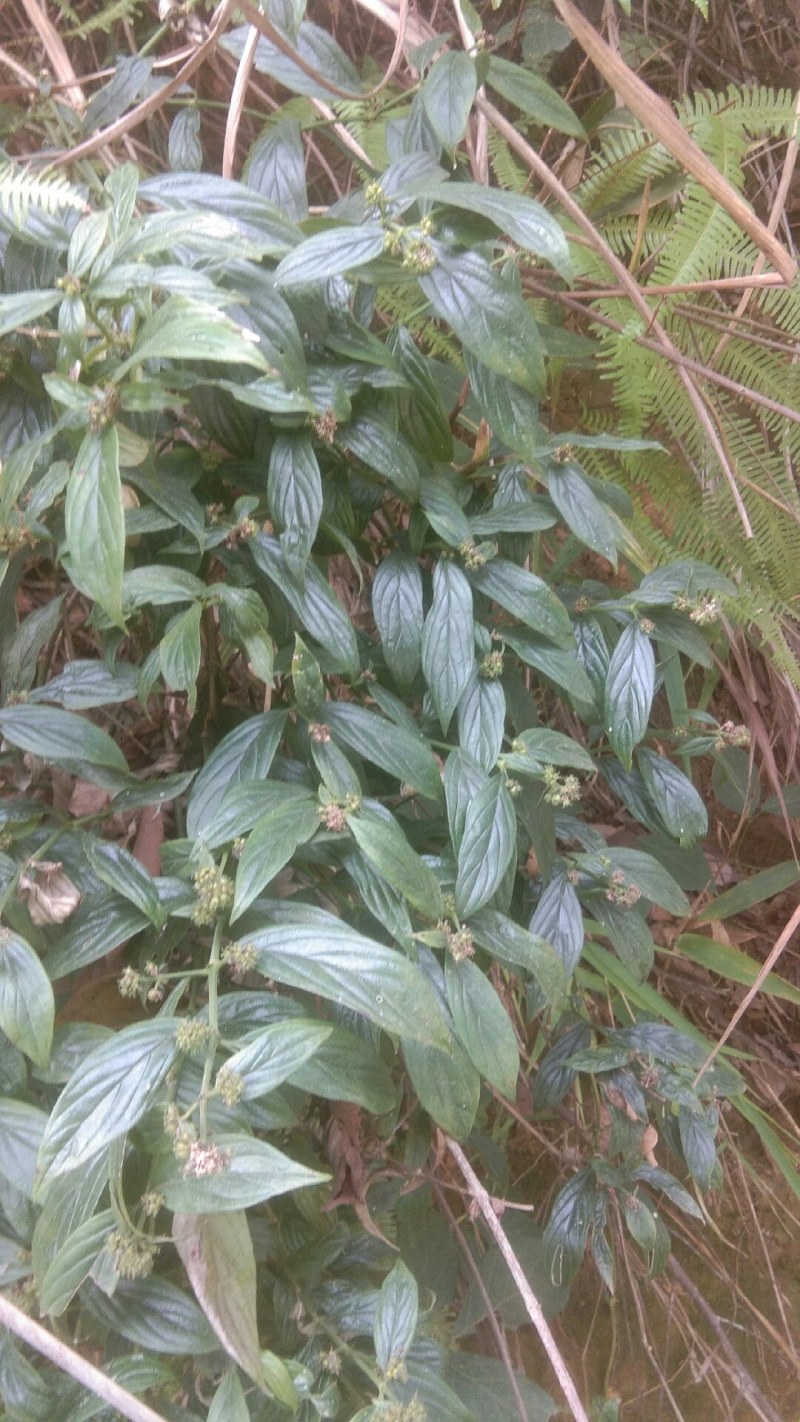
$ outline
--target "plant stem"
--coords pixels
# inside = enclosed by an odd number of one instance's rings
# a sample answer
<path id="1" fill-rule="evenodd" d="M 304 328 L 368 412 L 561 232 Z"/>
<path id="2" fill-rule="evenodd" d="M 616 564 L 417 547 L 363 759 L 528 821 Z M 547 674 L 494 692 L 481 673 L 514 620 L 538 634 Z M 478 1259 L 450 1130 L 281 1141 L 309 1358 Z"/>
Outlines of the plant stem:
<path id="1" fill-rule="evenodd" d="M 208 1131 L 208 1103 L 214 1062 L 219 1041 L 218 998 L 218 980 L 221 963 L 222 920 L 218 918 L 214 932 L 208 967 L 208 1013 L 209 1037 L 204 1065 L 200 1096 L 200 1123 L 202 1139 L 206 1139 Z"/>

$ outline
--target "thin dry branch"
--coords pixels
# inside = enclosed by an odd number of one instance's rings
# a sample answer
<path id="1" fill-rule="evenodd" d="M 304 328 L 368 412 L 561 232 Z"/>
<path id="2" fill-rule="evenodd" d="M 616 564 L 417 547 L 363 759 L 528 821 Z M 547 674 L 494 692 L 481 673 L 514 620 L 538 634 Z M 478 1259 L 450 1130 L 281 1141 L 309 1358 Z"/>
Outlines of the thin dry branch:
<path id="1" fill-rule="evenodd" d="M 489 1195 L 478 1179 L 461 1147 L 448 1136 L 446 1145 L 455 1160 L 476 1205 L 483 1217 L 508 1267 L 530 1319 L 537 1333 L 560 1384 L 575 1422 L 590 1422 L 540 1304 L 532 1290 L 526 1275 L 501 1225 Z"/>
<path id="2" fill-rule="evenodd" d="M 89 1362 L 85 1358 L 56 1337 L 0 1293 L 0 1324 L 34 1349 L 131 1422 L 166 1422 L 162 1416 Z"/>

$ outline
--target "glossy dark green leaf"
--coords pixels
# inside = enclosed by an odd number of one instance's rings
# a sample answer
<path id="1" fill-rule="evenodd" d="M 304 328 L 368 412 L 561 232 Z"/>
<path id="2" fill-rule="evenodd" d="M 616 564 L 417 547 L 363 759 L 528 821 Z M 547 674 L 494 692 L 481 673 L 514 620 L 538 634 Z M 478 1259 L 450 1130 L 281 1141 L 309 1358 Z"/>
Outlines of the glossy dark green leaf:
<path id="1" fill-rule="evenodd" d="M 200 668 L 201 654 L 200 629 L 202 610 L 200 604 L 195 604 L 172 620 L 159 645 L 159 661 L 164 682 L 169 689 L 187 692 L 190 710 L 194 708 L 196 701 L 196 685 Z"/>
<path id="2" fill-rule="evenodd" d="M 366 225 L 362 227 L 349 227 L 341 225 L 315 234 L 305 239 L 282 259 L 275 272 L 275 284 L 280 289 L 313 285 L 357 268 L 372 260 L 383 252 L 385 237 L 383 228 L 376 225 Z"/>
<path id="3" fill-rule="evenodd" d="M 595 1211 L 596 1187 L 591 1169 L 582 1169 L 563 1187 L 553 1203 L 544 1236 L 544 1243 L 549 1257 L 551 1278 L 555 1284 L 569 1283 L 578 1271 L 583 1260 L 588 1233 Z"/>
<path id="4" fill-rule="evenodd" d="M 434 132 L 446 150 L 451 153 L 464 135 L 477 90 L 477 77 L 475 61 L 463 52 L 449 51 L 434 62 L 422 86 L 421 94 L 426 115 Z"/>
<path id="5" fill-rule="evenodd" d="M 348 748 L 430 799 L 439 800 L 442 795 L 441 777 L 436 759 L 421 735 L 413 733 L 404 726 L 394 724 L 387 719 L 352 703 L 332 702 L 326 705 L 325 715 L 334 739 L 340 741 Z"/>
<path id="6" fill-rule="evenodd" d="M 200 126 L 201 118 L 199 109 L 187 108 L 178 110 L 170 126 L 168 145 L 169 166 L 174 171 L 199 172 L 203 165 L 203 152 L 200 137 Z"/>
<path id="7" fill-rule="evenodd" d="M 215 1168 L 191 1171 L 172 1158 L 162 1157 L 154 1164 L 153 1184 L 165 1194 L 168 1209 L 203 1216 L 240 1210 L 293 1191 L 325 1183 L 329 1176 L 300 1164 L 265 1142 L 243 1133 L 221 1133 L 214 1137 L 213 1146 L 219 1154 L 215 1158 Z"/>
<path id="8" fill-rule="evenodd" d="M 581 122 L 557 91 L 540 76 L 518 65 L 493 55 L 490 60 L 487 83 L 505 99 L 538 124 L 570 135 L 576 138 L 586 140 L 586 133 Z"/>
<path id="9" fill-rule="evenodd" d="M 236 874 L 234 903 L 231 913 L 231 921 L 237 919 L 276 875 L 291 859 L 297 847 L 310 839 L 318 829 L 320 823 L 315 799 L 309 794 L 307 799 L 294 798 L 277 803 L 256 820 L 240 856 Z"/>
<path id="10" fill-rule="evenodd" d="M 240 326 L 218 308 L 186 296 L 174 295 L 168 298 L 142 327 L 132 354 L 117 367 L 116 373 L 118 378 L 145 361 L 161 358 L 194 360 L 199 359 L 248 366 L 266 373 L 269 366 L 258 348 L 257 338 L 252 331 Z"/>
<path id="11" fill-rule="evenodd" d="M 551 876 L 542 892 L 529 925 L 531 933 L 544 939 L 555 949 L 562 961 L 568 977 L 572 975 L 579 963 L 584 941 L 584 931 L 582 911 L 576 891 L 563 869 L 558 869 Z"/>
<path id="12" fill-rule="evenodd" d="M 171 606 L 185 602 L 191 602 L 203 597 L 208 592 L 205 583 L 194 575 L 181 569 L 158 565 L 144 565 L 130 570 L 124 575 L 122 592 L 124 604 L 135 609 L 147 604 L 158 606 Z"/>
<path id="13" fill-rule="evenodd" d="M 604 690 L 604 727 L 610 743 L 620 761 L 627 770 L 631 770 L 633 750 L 646 734 L 655 687 L 655 658 L 650 640 L 636 622 L 632 622 L 621 634 L 608 665 Z"/>
<path id="14" fill-rule="evenodd" d="M 679 916 L 686 915 L 689 910 L 688 901 L 671 873 L 651 855 L 639 850 L 616 846 L 607 848 L 601 853 L 590 853 L 574 855 L 575 862 L 585 871 L 602 880 L 609 880 L 616 870 L 623 876 L 623 886 L 631 885 L 638 889 L 642 897 Z"/>
<path id="15" fill-rule="evenodd" d="M 55 1010 L 53 991 L 49 977 L 37 954 L 25 939 L 4 927 L 0 932 L 0 1029 L 11 1042 L 37 1065 L 44 1067 L 48 1062 L 52 1041 Z"/>
<path id="16" fill-rule="evenodd" d="M 263 1096 L 297 1072 L 331 1035 L 333 1029 L 330 1024 L 305 1020 L 292 1020 L 272 1024 L 254 1036 L 225 1062 L 225 1070 L 241 1076 L 244 1083 L 241 1100 L 249 1100 Z"/>
<path id="17" fill-rule="evenodd" d="M 274 22 L 291 35 L 292 46 L 306 65 L 303 70 L 286 53 L 264 37 L 259 37 L 255 52 L 255 67 L 258 72 L 268 75 L 291 92 L 330 102 L 331 94 L 321 78 L 356 97 L 362 87 L 358 72 L 344 51 L 328 31 L 303 18 L 305 7 L 295 1 L 279 9 L 274 5 L 271 12 Z M 221 44 L 239 59 L 251 33 L 250 26 L 244 25 L 225 34 Z"/>
<path id="18" fill-rule="evenodd" d="M 516 1397 L 521 1394 L 527 1422 L 548 1422 L 558 1410 L 556 1402 L 540 1387 L 523 1374 L 515 1371 L 513 1375 L 514 1385 L 513 1391 L 505 1364 L 501 1360 L 452 1349 L 448 1354 L 445 1377 L 462 1401 L 477 1417 L 492 1418 L 492 1422 L 519 1422 L 520 1415 Z M 527 1263 L 523 1266 L 541 1303 L 542 1297 L 539 1279 L 533 1280 Z M 514 1288 L 513 1281 L 506 1269 L 509 1284 Z M 551 1316 L 552 1309 L 545 1307 L 546 1316 Z M 492 1303 L 496 1297 L 494 1291 L 490 1289 Z"/>
<path id="19" fill-rule="evenodd" d="M 339 600 L 312 560 L 305 567 L 302 589 L 294 585 L 277 539 L 267 535 L 260 535 L 251 541 L 250 547 L 256 564 L 283 594 L 304 630 L 333 656 L 348 674 L 355 675 L 359 668 L 358 648 L 352 623 Z"/>
<path id="20" fill-rule="evenodd" d="M 530 533 L 547 529 L 553 526 L 557 520 L 556 512 L 548 500 L 542 497 L 532 496 L 528 500 L 495 507 L 485 513 L 470 517 L 470 523 L 473 534 L 480 537 L 487 537 L 501 533 Z"/>
<path id="21" fill-rule="evenodd" d="M 560 649 L 554 647 L 532 633 L 516 629 L 504 632 L 504 640 L 507 644 L 525 664 L 535 668 L 545 678 L 566 691 L 576 703 L 592 708 L 594 693 L 593 685 L 574 650 Z"/>
<path id="22" fill-rule="evenodd" d="M 3 1143 L 3 1149 L 0 1153 L 0 1175 L 18 1192 L 27 1199 L 32 1199 L 34 1195 L 38 1156 L 47 1122 L 47 1114 L 37 1107 L 10 1097 L 0 1097 L 0 1133 Z"/>
<path id="23" fill-rule="evenodd" d="M 137 696 L 138 684 L 138 673 L 136 668 L 126 663 L 119 663 L 112 671 L 97 661 L 77 659 L 66 663 L 61 673 L 40 687 L 29 692 L 28 701 L 54 703 L 67 710 L 85 710 L 132 700 Z"/>
<path id="24" fill-rule="evenodd" d="M 349 423 L 339 431 L 336 443 L 358 458 L 370 469 L 387 478 L 404 498 L 414 501 L 418 495 L 420 480 L 419 471 L 413 453 L 402 436 L 377 418 L 362 414 L 358 419 Z"/>
<path id="25" fill-rule="evenodd" d="M 436 316 L 448 323 L 463 344 L 491 369 L 536 395 L 541 393 L 544 385 L 544 373 L 542 344 L 537 325 L 522 297 L 476 251 L 454 252 L 437 245 L 436 263 L 430 272 L 420 277 L 419 283 Z"/>
<path id="26" fill-rule="evenodd" d="M 418 1312 L 418 1287 L 415 1279 L 402 1260 L 397 1260 L 390 1272 L 384 1280 L 379 1293 L 373 1333 L 377 1365 L 385 1375 L 391 1367 L 403 1361 L 412 1343 L 416 1331 Z"/>
<path id="27" fill-rule="evenodd" d="M 480 569 L 470 574 L 470 579 L 475 587 L 510 613 L 512 617 L 561 646 L 571 646 L 573 642 L 571 623 L 565 607 L 544 581 L 534 574 L 503 558 L 493 558 Z"/>
<path id="28" fill-rule="evenodd" d="M 305 175 L 305 157 L 300 123 L 296 118 L 284 117 L 268 126 L 251 147 L 244 169 L 243 177 L 248 186 L 267 199 L 294 221 L 301 221 L 309 214 Z"/>
<path id="29" fill-rule="evenodd" d="M 448 757 L 443 778 L 450 838 L 457 853 L 463 837 L 468 809 L 474 798 L 489 782 L 488 775 L 474 758 L 462 750 L 453 750 Z"/>
<path id="30" fill-rule="evenodd" d="M 362 852 L 378 871 L 401 896 L 428 918 L 435 919 L 441 915 L 442 907 L 439 885 L 433 873 L 411 847 L 399 823 L 386 808 L 375 801 L 363 801 L 356 812 L 347 812 L 348 827 Z"/>
<path id="31" fill-rule="evenodd" d="M 604 928 L 617 954 L 636 982 L 644 982 L 652 970 L 655 956 L 655 945 L 651 934 L 643 917 L 635 908 L 618 906 L 601 897 L 592 900 L 591 911 Z"/>
<path id="32" fill-rule="evenodd" d="M 226 1213 L 197 1215 L 177 1213 L 173 1218 L 172 1235 L 174 1244 L 186 1271 L 196 1299 L 228 1355 L 260 1386 L 263 1382 L 258 1327 L 256 1313 L 256 1266 L 252 1241 L 244 1210 L 232 1210 Z"/>
<path id="33" fill-rule="evenodd" d="M 640 749 L 637 755 L 638 766 L 654 806 L 667 832 L 677 839 L 682 846 L 688 846 L 706 834 L 708 827 L 708 816 L 703 800 L 688 777 L 676 766 L 665 757 L 646 749 Z"/>
<path id="34" fill-rule="evenodd" d="M 11 744 L 48 762 L 78 767 L 86 776 L 93 768 L 126 774 L 127 766 L 121 751 L 108 734 L 78 715 L 59 709 L 32 704 L 24 704 L 5 708 L 0 712 L 0 735 Z"/>
<path id="35" fill-rule="evenodd" d="M 372 610 L 381 640 L 384 657 L 396 681 L 404 688 L 410 686 L 420 669 L 423 625 L 424 620 L 422 578 L 418 562 L 402 550 L 397 550 L 379 564 L 372 586 Z"/>
<path id="36" fill-rule="evenodd" d="M 160 926 L 161 912 L 156 885 L 144 866 L 123 846 L 86 837 L 86 854 L 92 869 L 105 884 L 130 902 L 154 924 Z"/>
<path id="37" fill-rule="evenodd" d="M 503 781 L 497 776 L 480 790 L 467 809 L 462 840 L 459 849 L 455 892 L 457 913 L 464 918 L 468 918 L 489 902 L 500 885 L 516 854 L 516 819 L 512 800 Z"/>
<path id="38" fill-rule="evenodd" d="M 391 1110 L 395 1103 L 396 1091 L 392 1076 L 375 1047 L 355 1033 L 340 1026 L 327 1023 L 327 1036 L 303 1065 L 292 1071 L 290 1083 L 301 1090 L 326 1099 L 353 1102 L 374 1115 L 381 1115 Z"/>
<path id="39" fill-rule="evenodd" d="M 472 183 L 432 181 L 415 185 L 415 191 L 418 195 L 486 217 L 520 247 L 547 260 L 567 279 L 570 275 L 570 260 L 568 244 L 563 231 L 556 220 L 542 205 L 531 198 L 517 193 Z"/>
<path id="40" fill-rule="evenodd" d="M 512 752 L 504 757 L 505 763 L 516 772 L 536 774 L 538 768 L 546 765 L 561 766 L 592 773 L 595 768 L 593 760 L 586 749 L 576 739 L 548 728 L 534 727 L 520 733 L 514 740 Z"/>
<path id="41" fill-rule="evenodd" d="M 82 1292 L 81 1301 L 97 1322 L 113 1330 L 146 1351 L 178 1357 L 211 1353 L 219 1349 L 219 1342 L 199 1307 L 188 1294 L 164 1278 L 154 1277 L 132 1281 L 120 1281 L 111 1297 L 89 1283 Z"/>
<path id="42" fill-rule="evenodd" d="M 296 706 L 301 715 L 311 721 L 316 720 L 322 708 L 325 697 L 325 688 L 319 664 L 307 647 L 300 636 L 296 633 L 294 652 L 292 658 L 291 670 Z"/>
<path id="43" fill-rule="evenodd" d="M 186 821 L 187 834 L 194 839 L 212 824 L 225 793 L 237 785 L 266 778 L 284 731 L 287 714 L 282 711 L 273 711 L 248 718 L 217 745 L 197 777 L 188 802 Z"/>
<path id="44" fill-rule="evenodd" d="M 485 907 L 472 917 L 469 925 L 476 943 L 502 962 L 521 969 L 535 978 L 549 1002 L 558 1010 L 562 1007 L 567 994 L 568 978 L 564 963 L 555 948 L 539 935 L 524 928 L 506 915 Z"/>
<path id="45" fill-rule="evenodd" d="M 422 667 L 442 728 L 446 732 L 453 714 L 469 681 L 474 663 L 474 631 L 472 593 L 465 574 L 454 562 L 440 561 L 434 569 L 432 605 L 424 623 L 422 643 Z"/>
<path id="46" fill-rule="evenodd" d="M 716 1113 L 705 1113 L 693 1111 L 681 1104 L 678 1114 L 681 1145 L 689 1171 L 703 1191 L 710 1189 L 716 1164 L 716 1135 L 715 1124 L 711 1125 Z"/>
<path id="47" fill-rule="evenodd" d="M 84 901 L 61 930 L 55 947 L 47 955 L 46 964 L 49 977 L 54 981 L 101 959 L 139 932 L 150 926 L 150 921 L 131 903 L 111 894 L 98 893 L 90 901 Z"/>
<path id="48" fill-rule="evenodd" d="M 422 481 L 420 491 L 420 503 L 425 512 L 428 523 L 441 538 L 453 548 L 472 541 L 472 532 L 470 524 L 456 496 L 453 482 L 446 476 L 441 474 L 437 476 L 428 476 Z"/>
<path id="49" fill-rule="evenodd" d="M 425 978 L 418 968 L 399 953 L 361 935 L 327 914 L 312 923 L 285 923 L 253 933 L 247 940 L 256 950 L 260 972 L 276 981 L 323 996 L 364 1016 L 388 1032 L 435 1044 L 447 1045 L 447 1029 Z"/>
<path id="50" fill-rule="evenodd" d="M 574 464 L 556 465 L 551 463 L 547 481 L 549 495 L 568 527 L 585 546 L 593 550 L 617 567 L 617 525 L 604 505 L 593 492 L 579 467 Z"/>
<path id="51" fill-rule="evenodd" d="M 239 1379 L 239 1375 L 235 1367 L 231 1367 L 224 1375 L 214 1395 L 209 1408 L 207 1422 L 251 1422 L 251 1418 L 242 1384 Z"/>
<path id="52" fill-rule="evenodd" d="M 37 322 L 64 298 L 60 290 L 43 290 L 38 291 L 14 292 L 0 295 L 0 338 L 13 333 L 21 326 Z"/>
<path id="53" fill-rule="evenodd" d="M 416 1040 L 404 1039 L 403 1050 L 406 1067 L 414 1090 L 423 1108 L 442 1129 L 459 1140 L 467 1139 L 474 1125 L 480 1098 L 480 1075 L 457 1039 L 449 1032 L 447 1051 Z"/>
<path id="54" fill-rule="evenodd" d="M 483 679 L 474 672 L 458 703 L 457 712 L 458 736 L 461 747 L 486 771 L 492 770 L 496 764 L 502 747 L 506 713 L 506 700 L 502 685 L 497 681 Z"/>
<path id="55" fill-rule="evenodd" d="M 164 1079 L 176 1056 L 174 1021 L 158 1019 L 124 1028 L 91 1052 L 61 1093 L 49 1119 L 40 1154 L 40 1167 L 52 1178 L 81 1165 L 133 1127 L 157 1099 Z"/>
<path id="56" fill-rule="evenodd" d="M 399 325 L 389 336 L 389 345 L 395 356 L 411 393 L 399 392 L 398 405 L 401 428 L 415 449 L 428 459 L 437 462 L 449 463 L 453 453 L 453 439 L 445 408 L 431 376 L 428 362 L 405 327 Z"/>
<path id="57" fill-rule="evenodd" d="M 323 504 L 322 486 L 319 467 L 310 438 L 304 434 L 278 435 L 273 445 L 269 463 L 267 492 L 271 514 L 280 535 L 281 548 L 286 564 L 296 579 L 301 579 L 318 530 Z"/>
<path id="58" fill-rule="evenodd" d="M 448 957 L 445 964 L 445 976 L 448 1002 L 456 1035 L 479 1073 L 507 1097 L 514 1099 L 519 1068 L 519 1050 L 514 1030 L 507 1012 L 488 979 L 475 964 L 467 959 L 457 963 Z"/>
<path id="59" fill-rule="evenodd" d="M 99 434 L 87 433 L 74 462 L 67 488 L 65 511 L 66 536 L 72 580 L 81 591 L 98 603 L 112 622 L 122 625 L 122 586 L 124 567 L 125 532 L 119 465 L 119 442 L 115 426 L 110 424 Z"/>

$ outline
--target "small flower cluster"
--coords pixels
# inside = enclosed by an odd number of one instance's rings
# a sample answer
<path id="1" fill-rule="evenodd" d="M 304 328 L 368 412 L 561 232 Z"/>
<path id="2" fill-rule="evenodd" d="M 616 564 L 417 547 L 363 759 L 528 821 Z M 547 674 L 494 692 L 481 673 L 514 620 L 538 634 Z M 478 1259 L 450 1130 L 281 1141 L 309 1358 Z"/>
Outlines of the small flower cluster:
<path id="1" fill-rule="evenodd" d="M 118 1229 L 110 1232 L 105 1241 L 105 1249 L 111 1256 L 115 1272 L 122 1279 L 132 1280 L 148 1277 L 152 1272 L 158 1247 L 152 1240 L 126 1229 Z"/>
<path id="2" fill-rule="evenodd" d="M 591 602 L 586 596 L 582 595 L 576 599 L 574 606 L 575 613 L 579 615 L 588 612 L 591 607 Z"/>
<path id="3" fill-rule="evenodd" d="M 332 1377 L 338 1377 L 341 1371 L 342 1362 L 340 1354 L 332 1347 L 321 1354 L 319 1359 L 320 1367 Z"/>
<path id="4" fill-rule="evenodd" d="M 230 1166 L 231 1160 L 230 1154 L 222 1150 L 216 1145 L 203 1143 L 196 1140 L 191 1143 L 183 1172 L 184 1177 L 202 1178 L 211 1175 L 224 1173 Z"/>
<path id="5" fill-rule="evenodd" d="M 226 1106 L 232 1107 L 240 1101 L 244 1092 L 245 1080 L 243 1076 L 227 1065 L 223 1065 L 218 1071 L 215 1082 L 215 1089 Z"/>
<path id="6" fill-rule="evenodd" d="M 628 908 L 636 904 L 641 896 L 640 890 L 634 884 L 626 884 L 624 872 L 619 868 L 612 872 L 610 885 L 606 890 L 606 898 L 615 905 Z"/>
<path id="7" fill-rule="evenodd" d="M 410 1403 L 391 1402 L 384 1406 L 378 1414 L 381 1422 L 427 1422 L 428 1414 L 426 1407 L 416 1396 Z"/>
<path id="8" fill-rule="evenodd" d="M 29 528 L 22 523 L 8 523 L 0 526 L 0 554 L 11 554 L 26 545 L 32 546 L 36 543 L 36 538 Z"/>
<path id="9" fill-rule="evenodd" d="M 331 734 L 330 727 L 324 723 L 312 722 L 309 726 L 309 735 L 311 740 L 317 744 L 326 744 L 331 742 Z"/>
<path id="10" fill-rule="evenodd" d="M 176 1043 L 179 1051 L 187 1055 L 201 1055 L 207 1047 L 210 1037 L 210 1029 L 208 1023 L 195 1019 L 183 1019 L 179 1024 L 176 1031 Z"/>
<path id="11" fill-rule="evenodd" d="M 354 794 L 348 794 L 341 803 L 331 801 L 319 808 L 318 813 L 324 827 L 332 832 L 341 833 L 347 829 L 347 813 L 354 813 L 358 811 L 361 803 L 360 797 Z"/>
<path id="12" fill-rule="evenodd" d="M 333 443 L 338 426 L 337 418 L 332 407 L 327 407 L 312 421 L 312 430 L 316 437 L 329 445 Z"/>
<path id="13" fill-rule="evenodd" d="M 222 953 L 222 961 L 233 973 L 244 974 L 253 971 L 257 968 L 258 957 L 255 947 L 248 943 L 231 943 L 225 947 Z"/>
<path id="14" fill-rule="evenodd" d="M 468 927 L 463 926 L 456 929 L 445 919 L 441 919 L 437 926 L 446 939 L 447 949 L 453 960 L 457 963 L 474 956 L 475 949 L 473 935 Z"/>
<path id="15" fill-rule="evenodd" d="M 655 630 L 655 623 L 650 617 L 642 617 L 639 623 L 639 627 L 642 633 L 648 636 L 652 635 Z"/>
<path id="16" fill-rule="evenodd" d="M 403 268 L 416 274 L 423 275 L 432 270 L 436 260 L 435 252 L 430 241 L 431 223 L 424 219 L 416 230 L 405 229 L 386 233 L 384 248 L 389 255 L 402 255 Z"/>
<path id="17" fill-rule="evenodd" d="M 488 653 L 481 661 L 478 671 L 479 677 L 484 680 L 492 681 L 500 679 L 504 672 L 504 656 L 502 651 L 496 650 Z"/>
<path id="18" fill-rule="evenodd" d="M 228 528 L 225 539 L 225 546 L 230 550 L 256 536 L 259 531 L 259 524 L 251 516 L 244 516 Z"/>
<path id="19" fill-rule="evenodd" d="M 550 461 L 558 465 L 563 465 L 574 461 L 576 457 L 576 447 L 568 442 L 558 446 L 550 452 Z"/>
<path id="20" fill-rule="evenodd" d="M 197 900 L 191 916 L 194 925 L 203 926 L 212 924 L 218 915 L 228 910 L 232 906 L 234 895 L 234 882 L 215 865 L 209 865 L 198 870 L 193 877 Z"/>
<path id="21" fill-rule="evenodd" d="M 152 961 L 147 961 L 143 974 L 128 966 L 123 969 L 117 984 L 120 995 L 125 998 L 141 997 L 142 1001 L 147 1001 L 155 1004 L 161 1002 L 164 996 L 164 988 L 160 977 L 158 965 Z"/>
<path id="22" fill-rule="evenodd" d="M 143 1215 L 147 1218 L 155 1218 L 166 1203 L 165 1197 L 161 1192 L 154 1190 L 146 1191 L 140 1198 L 139 1205 Z"/>
<path id="23" fill-rule="evenodd" d="M 729 720 L 723 723 L 718 729 L 714 745 L 715 751 L 721 751 L 728 747 L 745 748 L 749 746 L 751 738 L 749 728 L 744 725 L 738 725 Z"/>
<path id="24" fill-rule="evenodd" d="M 484 566 L 486 559 L 485 555 L 477 545 L 473 541 L 465 540 L 458 545 L 458 552 L 464 563 L 464 565 L 468 571 L 475 571 Z"/>
<path id="25" fill-rule="evenodd" d="M 547 765 L 543 767 L 542 775 L 545 786 L 544 799 L 546 803 L 559 808 L 567 808 L 580 798 L 581 786 L 577 776 L 572 775 L 561 776 L 553 766 Z"/>
<path id="26" fill-rule="evenodd" d="M 701 627 L 718 621 L 721 613 L 721 605 L 717 599 L 703 599 L 699 605 L 690 613 L 690 620 Z"/>

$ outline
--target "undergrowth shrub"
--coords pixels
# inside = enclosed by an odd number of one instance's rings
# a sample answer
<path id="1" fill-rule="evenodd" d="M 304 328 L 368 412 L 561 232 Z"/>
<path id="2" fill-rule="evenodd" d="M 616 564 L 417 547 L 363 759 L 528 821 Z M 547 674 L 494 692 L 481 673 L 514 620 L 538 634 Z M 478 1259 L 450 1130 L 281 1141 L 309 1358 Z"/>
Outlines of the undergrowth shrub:
<path id="1" fill-rule="evenodd" d="M 625 1230 L 656 1274 L 671 1248 L 661 1200 L 702 1219 L 701 1198 L 719 1179 L 715 1140 L 721 1104 L 743 1090 L 739 1074 L 702 1039 L 652 985 L 652 918 L 688 915 L 685 891 L 708 883 L 705 806 L 691 779 L 693 756 L 721 757 L 742 735 L 686 702 L 694 668 L 710 666 L 715 615 L 731 584 L 699 561 L 646 570 L 628 530 L 625 493 L 583 472 L 582 448 L 637 450 L 637 440 L 549 431 L 539 423 L 549 339 L 520 293 L 519 269 L 531 253 L 569 275 L 569 245 L 555 221 L 532 200 L 451 182 L 429 154 L 410 152 L 324 217 L 307 218 L 301 173 L 283 211 L 255 188 L 185 171 L 144 180 L 126 163 L 91 196 L 74 185 L 18 182 L 4 221 L 2 571 L 2 942 L 0 946 L 0 1282 L 72 1341 L 92 1339 L 110 1374 L 180 1421 L 283 1417 L 465 1422 L 519 1416 L 502 1364 L 469 1351 L 490 1304 L 515 1317 L 497 1250 L 471 1225 L 476 1285 L 448 1219 L 458 1183 L 439 1168 L 442 1134 L 468 1143 L 497 1196 L 512 1195 L 503 1223 L 550 1316 L 563 1310 L 587 1250 L 610 1289 L 618 1233 Z M 579 1156 L 541 1196 L 509 1184 L 507 1108 L 541 1123 L 571 1101 Z M 9 1416 L 90 1416 L 82 1392 L 5 1341 L 0 1381 Z M 385 317 L 398 292 L 427 317 L 422 343 Z M 554 1402 L 521 1375 L 516 1381 L 532 1419 L 551 1416 Z M 638 834 L 614 837 L 615 805 Z"/>

